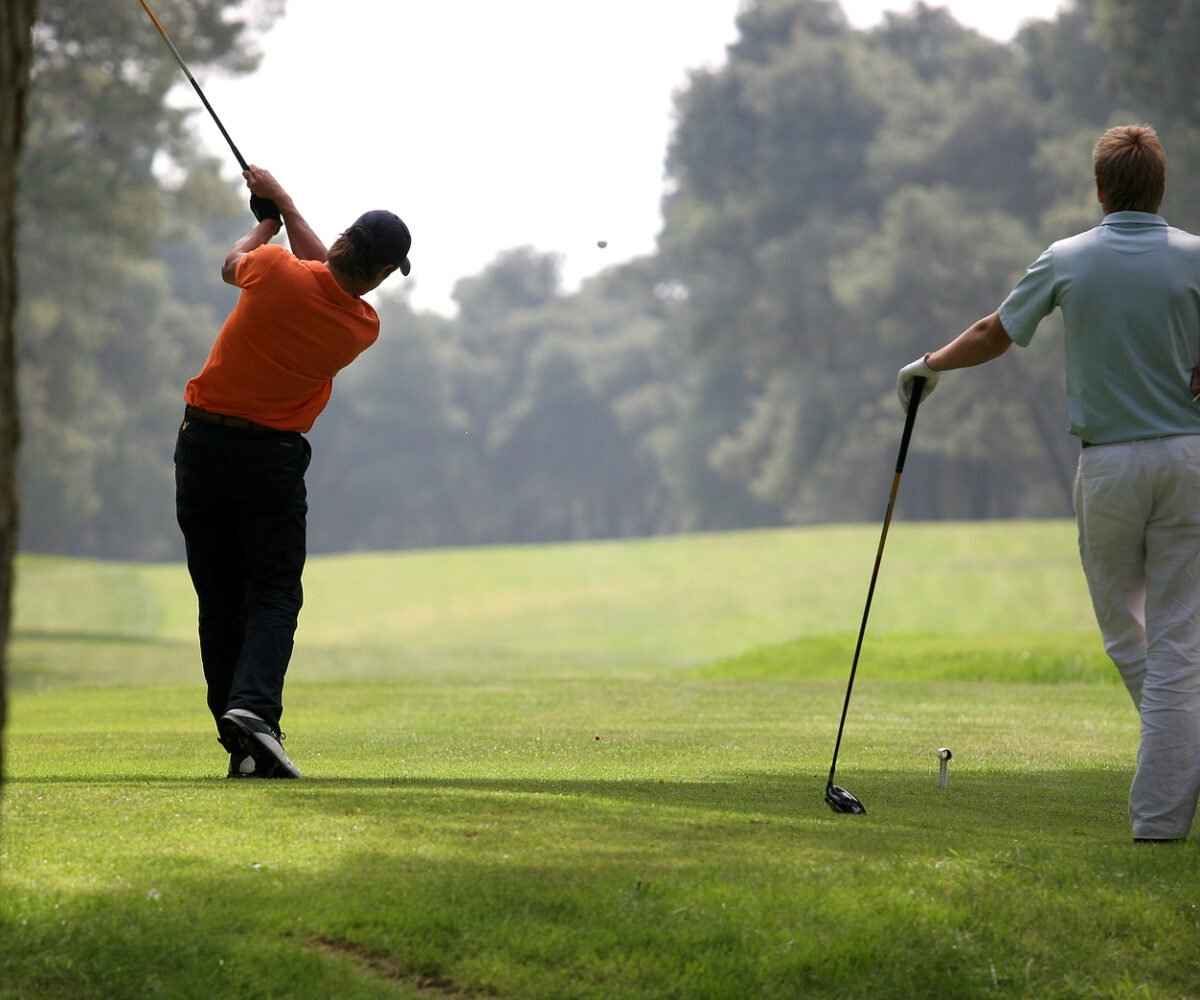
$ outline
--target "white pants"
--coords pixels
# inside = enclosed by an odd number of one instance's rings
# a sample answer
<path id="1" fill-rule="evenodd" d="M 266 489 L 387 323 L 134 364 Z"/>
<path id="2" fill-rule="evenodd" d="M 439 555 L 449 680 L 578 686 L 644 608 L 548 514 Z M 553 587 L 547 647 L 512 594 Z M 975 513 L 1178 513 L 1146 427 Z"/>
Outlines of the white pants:
<path id="1" fill-rule="evenodd" d="M 1164 839 L 1188 836 L 1200 791 L 1200 437 L 1191 435 L 1092 447 L 1082 450 L 1074 489 L 1081 559 L 1106 652 L 1116 665 L 1141 717 L 1141 739 L 1130 797 L 1130 813 L 1134 837 Z"/>

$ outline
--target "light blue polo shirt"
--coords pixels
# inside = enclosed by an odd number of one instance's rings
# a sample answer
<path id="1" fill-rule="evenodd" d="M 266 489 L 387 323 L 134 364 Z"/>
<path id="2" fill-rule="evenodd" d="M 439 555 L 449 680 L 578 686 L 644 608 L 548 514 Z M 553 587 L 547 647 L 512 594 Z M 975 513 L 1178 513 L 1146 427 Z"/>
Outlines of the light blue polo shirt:
<path id="1" fill-rule="evenodd" d="M 1102 444 L 1183 434 L 1200 434 L 1200 405 L 1193 404 L 1189 387 L 1192 368 L 1200 362 L 1200 238 L 1168 225 L 1159 215 L 1127 211 L 1107 214 L 1098 227 L 1052 244 L 1035 262 L 1000 307 L 999 318 L 1010 338 L 1020 346 L 1028 346 L 1041 320 L 1057 307 L 1062 310 L 1066 335 L 1066 390 L 1070 432 L 1088 443 Z"/>

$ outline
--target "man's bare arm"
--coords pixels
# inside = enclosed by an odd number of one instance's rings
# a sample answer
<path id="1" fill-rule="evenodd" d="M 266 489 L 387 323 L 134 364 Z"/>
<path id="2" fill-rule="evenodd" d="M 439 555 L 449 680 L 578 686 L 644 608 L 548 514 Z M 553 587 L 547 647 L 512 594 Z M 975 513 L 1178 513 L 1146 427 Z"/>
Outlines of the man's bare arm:
<path id="1" fill-rule="evenodd" d="M 897 375 L 897 394 L 903 408 L 907 411 L 915 379 L 924 379 L 924 396 L 930 395 L 936 387 L 942 371 L 975 366 L 992 360 L 1004 354 L 1013 343 L 996 312 L 979 320 L 943 347 L 903 367 Z"/>
<path id="2" fill-rule="evenodd" d="M 975 366 L 992 360 L 1002 355 L 1011 347 L 1013 342 L 1009 337 L 1000 320 L 999 312 L 994 313 L 975 322 L 948 344 L 927 356 L 926 363 L 937 372 Z"/>
<path id="3" fill-rule="evenodd" d="M 292 253 L 301 260 L 313 260 L 323 262 L 327 260 L 326 247 L 297 209 L 294 202 L 279 182 L 267 171 L 252 164 L 243 175 L 252 194 L 273 201 L 279 209 L 286 227 Z"/>
<path id="4" fill-rule="evenodd" d="M 247 253 L 269 242 L 280 230 L 280 223 L 274 219 L 264 219 L 255 226 L 242 238 L 234 244 L 224 260 L 221 271 L 222 278 L 227 284 L 236 285 L 235 274 L 237 261 Z"/>

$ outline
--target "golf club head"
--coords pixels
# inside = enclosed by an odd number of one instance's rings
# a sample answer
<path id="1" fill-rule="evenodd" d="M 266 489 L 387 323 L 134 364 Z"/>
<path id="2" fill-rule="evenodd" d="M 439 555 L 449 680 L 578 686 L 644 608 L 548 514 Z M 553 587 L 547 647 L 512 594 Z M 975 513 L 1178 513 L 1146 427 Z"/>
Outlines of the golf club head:
<path id="1" fill-rule="evenodd" d="M 865 807 L 858 798 L 844 788 L 832 784 L 828 784 L 825 791 L 825 801 L 835 813 L 844 814 L 863 815 L 867 813 Z"/>

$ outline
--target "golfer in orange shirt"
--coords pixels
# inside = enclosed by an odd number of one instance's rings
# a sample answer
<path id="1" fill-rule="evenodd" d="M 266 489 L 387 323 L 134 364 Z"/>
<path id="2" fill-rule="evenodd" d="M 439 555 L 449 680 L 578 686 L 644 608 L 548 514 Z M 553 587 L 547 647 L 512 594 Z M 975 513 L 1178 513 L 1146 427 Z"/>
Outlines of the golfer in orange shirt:
<path id="1" fill-rule="evenodd" d="M 222 266 L 222 278 L 243 291 L 220 331 L 202 371 L 186 385 L 186 408 L 175 451 L 177 517 L 185 539 L 188 567 L 198 599 L 201 658 L 219 741 L 230 754 L 229 777 L 300 778 L 300 773 L 283 749 L 280 728 L 283 686 L 302 600 L 301 576 L 306 556 L 306 472 L 312 451 L 305 437 L 330 398 L 334 376 L 377 340 L 380 319 L 363 297 L 396 270 L 408 276 L 411 237 L 405 224 L 391 212 L 373 211 L 362 215 L 327 251 L 281 185 L 266 171 L 253 165 L 243 174 L 258 206 L 259 223 L 231 249 Z M 268 242 L 286 225 L 291 252 Z"/>

